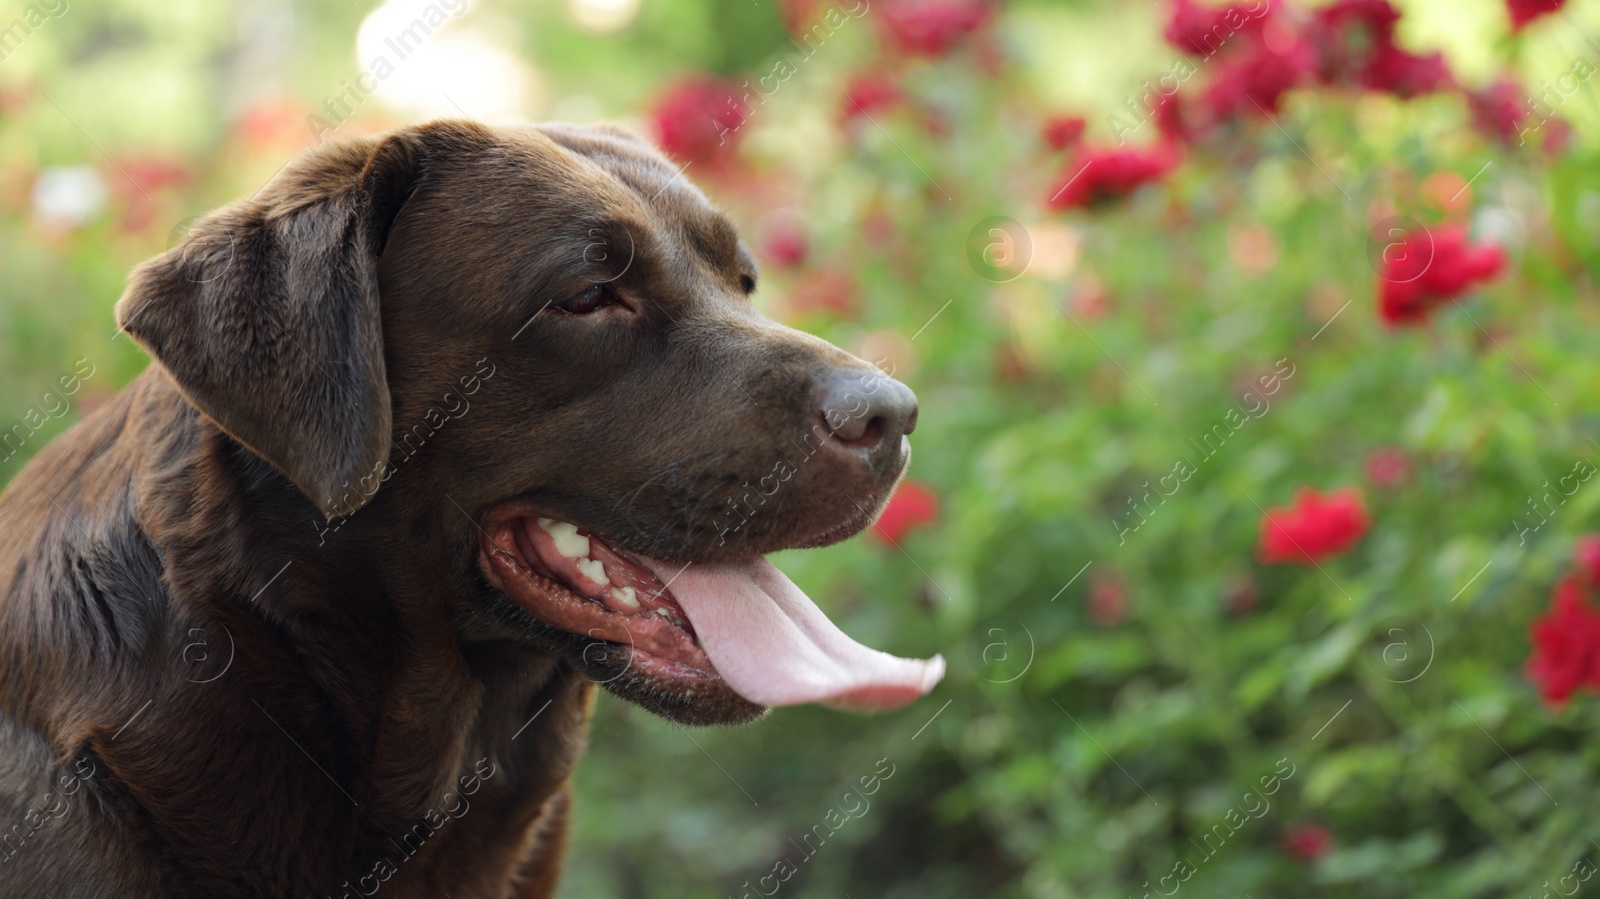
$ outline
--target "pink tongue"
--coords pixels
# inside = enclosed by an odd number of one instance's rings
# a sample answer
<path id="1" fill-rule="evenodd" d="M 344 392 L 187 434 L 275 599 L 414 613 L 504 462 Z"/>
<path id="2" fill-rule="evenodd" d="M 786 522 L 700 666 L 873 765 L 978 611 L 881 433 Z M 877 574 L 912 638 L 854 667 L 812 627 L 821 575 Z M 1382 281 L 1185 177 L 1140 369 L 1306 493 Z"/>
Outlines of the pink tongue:
<path id="1" fill-rule="evenodd" d="M 796 585 L 764 558 L 747 562 L 715 565 L 649 562 L 690 620 L 703 649 L 724 680 L 745 699 L 761 705 L 781 706 L 818 702 L 857 711 L 884 711 L 902 707 L 930 691 L 943 677 L 945 666 L 942 656 L 924 660 L 903 659 L 860 645 L 838 629 Z"/>

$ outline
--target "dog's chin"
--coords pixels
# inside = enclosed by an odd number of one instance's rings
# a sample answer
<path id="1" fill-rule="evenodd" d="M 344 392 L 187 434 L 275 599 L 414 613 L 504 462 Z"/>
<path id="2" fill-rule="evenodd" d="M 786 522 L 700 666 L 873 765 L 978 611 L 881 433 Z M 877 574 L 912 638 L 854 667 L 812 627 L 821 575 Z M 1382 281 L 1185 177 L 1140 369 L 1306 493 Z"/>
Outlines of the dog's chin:
<path id="1" fill-rule="evenodd" d="M 884 497 L 869 507 L 857 507 L 850 516 L 840 523 L 823 531 L 817 535 L 806 538 L 789 546 L 781 546 L 769 551 L 778 551 L 784 549 L 807 549 L 824 547 L 842 542 L 859 534 L 865 530 L 875 521 L 887 502 L 888 494 L 884 493 Z"/>

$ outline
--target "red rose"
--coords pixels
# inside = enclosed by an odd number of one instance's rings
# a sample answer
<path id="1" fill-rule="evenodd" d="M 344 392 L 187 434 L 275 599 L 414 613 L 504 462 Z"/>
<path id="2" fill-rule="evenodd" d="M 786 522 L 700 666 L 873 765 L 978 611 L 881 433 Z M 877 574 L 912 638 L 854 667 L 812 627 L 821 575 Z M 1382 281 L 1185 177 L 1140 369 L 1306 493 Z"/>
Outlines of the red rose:
<path id="1" fill-rule="evenodd" d="M 1232 615 L 1244 615 L 1255 609 L 1259 602 L 1260 594 L 1259 587 L 1254 577 L 1246 573 L 1229 578 L 1223 592 L 1225 610 Z"/>
<path id="2" fill-rule="evenodd" d="M 1387 0 L 1341 0 L 1318 10 L 1306 32 L 1315 50 L 1317 79 L 1325 84 L 1341 84 L 1392 92 L 1404 98 L 1439 89 L 1453 83 L 1444 59 L 1441 54 L 1417 55 L 1398 47 L 1394 41 L 1395 26 L 1402 14 Z"/>
<path id="3" fill-rule="evenodd" d="M 1293 506 L 1268 509 L 1262 517 L 1258 558 L 1265 564 L 1297 563 L 1313 564 L 1343 553 L 1356 543 L 1369 529 L 1370 521 L 1360 491 L 1354 487 L 1323 494 L 1312 488 L 1303 488 L 1297 493 Z"/>
<path id="4" fill-rule="evenodd" d="M 1573 133 L 1573 128 L 1569 122 L 1559 117 L 1553 116 L 1546 120 L 1542 128 L 1544 135 L 1542 143 L 1542 150 L 1552 155 L 1559 155 L 1569 146 Z"/>
<path id="5" fill-rule="evenodd" d="M 1366 464 L 1368 480 L 1376 487 L 1387 489 L 1399 486 L 1409 477 L 1411 465 L 1408 454 L 1400 447 L 1383 447 L 1370 452 Z"/>
<path id="6" fill-rule="evenodd" d="M 18 114 L 25 110 L 31 99 L 30 91 L 23 89 L 15 90 L 0 88 L 0 113 L 11 114 Z M 297 114 L 296 123 L 300 121 Z"/>
<path id="7" fill-rule="evenodd" d="M 1095 624 L 1102 627 L 1111 627 L 1126 617 L 1127 607 L 1126 589 L 1120 580 L 1114 576 L 1097 576 L 1092 578 L 1089 593 L 1089 616 Z"/>
<path id="8" fill-rule="evenodd" d="M 1096 321 L 1104 317 L 1111 307 L 1111 298 L 1101 280 L 1091 277 L 1080 279 L 1068 289 L 1067 301 L 1073 312 L 1083 319 Z"/>
<path id="9" fill-rule="evenodd" d="M 998 380 L 1016 383 L 1025 382 L 1031 379 L 1035 373 L 1033 367 L 1015 343 L 1008 341 L 999 345 L 995 351 L 992 366 L 993 376 Z"/>
<path id="10" fill-rule="evenodd" d="M 1586 587 L 1600 587 L 1600 534 L 1588 534 L 1579 538 L 1574 547 L 1574 559 L 1578 576 Z"/>
<path id="11" fill-rule="evenodd" d="M 878 73 L 866 72 L 851 76 L 847 83 L 841 104 L 840 117 L 843 124 L 848 125 L 860 117 L 872 118 L 878 113 L 898 106 L 904 99 L 900 88 L 892 78 Z"/>
<path id="12" fill-rule="evenodd" d="M 1050 208 L 1058 210 L 1091 206 L 1126 196 L 1144 184 L 1159 179 L 1174 168 L 1178 161 L 1176 152 L 1168 146 L 1146 148 L 1088 149 L 1080 151 L 1063 172 L 1063 179 L 1053 190 L 1048 202 Z"/>
<path id="13" fill-rule="evenodd" d="M 1442 53 L 1415 54 L 1402 48 L 1394 42 L 1395 26 L 1402 14 L 1387 0 L 1341 0 L 1317 11 L 1312 25 L 1307 32 L 1315 49 L 1317 78 L 1325 84 L 1345 84 L 1392 93 L 1404 99 L 1453 87 L 1455 82 Z"/>
<path id="14" fill-rule="evenodd" d="M 804 263 L 809 253 L 809 243 L 804 232 L 800 227 L 790 224 L 783 224 L 772 228 L 763 246 L 762 256 L 776 267 L 782 269 L 794 268 Z"/>
<path id="15" fill-rule="evenodd" d="M 1056 116 L 1047 120 L 1042 130 L 1042 134 L 1047 145 L 1057 151 L 1064 151 L 1079 143 L 1086 128 L 1086 119 L 1078 116 Z"/>
<path id="16" fill-rule="evenodd" d="M 1362 72 L 1362 82 L 1370 89 L 1392 93 L 1404 99 L 1449 88 L 1454 85 L 1454 79 L 1442 54 L 1438 52 L 1421 55 L 1412 53 L 1386 42 L 1378 47 Z"/>
<path id="17" fill-rule="evenodd" d="M 1369 44 L 1388 43 L 1393 36 L 1395 26 L 1401 16 L 1400 11 L 1388 0 L 1339 0 L 1316 10 L 1312 31 L 1333 32 L 1347 32 L 1354 28 L 1365 30 Z"/>
<path id="18" fill-rule="evenodd" d="M 122 158 L 116 165 L 129 184 L 144 192 L 156 192 L 170 187 L 180 189 L 190 186 L 194 180 L 194 173 L 184 164 L 166 160 L 140 157 L 136 158 Z"/>
<path id="19" fill-rule="evenodd" d="M 1399 243 L 1386 248 L 1384 268 L 1380 275 L 1379 296 L 1381 318 L 1390 326 L 1420 322 L 1439 306 L 1456 299 L 1474 284 L 1491 279 L 1501 271 L 1505 263 L 1504 252 L 1495 245 L 1467 243 L 1465 229 L 1455 226 L 1408 232 Z"/>
<path id="20" fill-rule="evenodd" d="M 820 18 L 824 7 L 822 0 L 779 0 L 776 4 L 777 10 L 786 30 L 792 35 L 801 36 L 808 32 Z"/>
<path id="21" fill-rule="evenodd" d="M 1163 33 L 1166 41 L 1172 46 L 1188 54 L 1210 57 L 1232 43 L 1240 42 L 1240 34 L 1258 33 L 1262 28 L 1272 7 L 1269 3 L 1257 2 L 1254 9 L 1238 4 L 1223 6 L 1204 6 L 1189 0 L 1176 0 L 1171 17 Z"/>
<path id="22" fill-rule="evenodd" d="M 862 215 L 860 231 L 864 239 L 874 248 L 880 250 L 894 249 L 903 245 L 904 239 L 885 205 L 880 201 L 874 201 Z"/>
<path id="23" fill-rule="evenodd" d="M 307 112 L 299 105 L 287 99 L 273 99 L 248 107 L 240 115 L 233 127 L 233 135 L 250 152 L 279 152 L 285 148 L 302 146 L 308 140 L 315 140 L 319 136 L 307 127 Z"/>
<path id="24" fill-rule="evenodd" d="M 1287 853 L 1300 860 L 1309 862 L 1314 861 L 1328 851 L 1333 846 L 1333 835 L 1327 828 L 1316 824 L 1294 826 L 1284 836 L 1284 848 Z"/>
<path id="25" fill-rule="evenodd" d="M 949 137 L 953 129 L 949 116 L 945 111 L 934 108 L 926 108 L 918 110 L 917 121 L 925 133 L 936 139 L 942 140 Z"/>
<path id="26" fill-rule="evenodd" d="M 194 173 L 182 163 L 147 157 L 125 157 L 114 163 L 124 177 L 110 179 L 108 185 L 113 192 L 119 194 L 126 204 L 118 223 L 124 231 L 138 231 L 148 226 L 155 217 L 158 205 L 153 196 L 167 190 L 179 190 L 189 187 L 194 182 Z"/>
<path id="27" fill-rule="evenodd" d="M 1394 28 L 1401 14 L 1386 0 L 1341 0 L 1317 10 L 1306 33 L 1317 51 L 1316 75 L 1323 84 L 1351 84 L 1362 80 L 1361 75 L 1379 48 L 1392 45 Z"/>
<path id="28" fill-rule="evenodd" d="M 1314 68 L 1314 55 L 1309 45 L 1296 41 L 1283 51 L 1275 50 L 1264 43 L 1257 43 L 1247 52 L 1222 65 L 1206 95 L 1216 119 L 1225 119 L 1278 111 L 1282 95 L 1299 84 Z"/>
<path id="29" fill-rule="evenodd" d="M 741 129 L 747 120 L 747 112 L 737 86 L 730 82 L 697 75 L 681 81 L 667 89 L 656 102 L 650 114 L 658 144 L 667 154 L 683 162 L 727 159 L 736 149 Z"/>
<path id="30" fill-rule="evenodd" d="M 939 58 L 949 53 L 960 40 L 985 26 L 993 16 L 994 9 L 989 4 L 970 0 L 896 0 L 883 9 L 881 21 L 890 45 L 901 53 Z"/>
<path id="31" fill-rule="evenodd" d="M 909 531 L 934 522 L 938 518 L 940 507 L 939 497 L 929 488 L 917 482 L 907 480 L 902 482 L 873 526 L 874 533 L 883 541 L 890 544 L 897 544 Z"/>
<path id="32" fill-rule="evenodd" d="M 847 271 L 830 268 L 818 268 L 805 273 L 791 289 L 787 299 L 787 306 L 794 314 L 807 314 L 823 312 L 846 318 L 853 316 L 859 309 L 859 294 L 855 280 Z"/>
<path id="33" fill-rule="evenodd" d="M 1526 95 L 1522 87 L 1509 75 L 1503 75 L 1483 90 L 1467 92 L 1468 105 L 1478 130 L 1508 146 L 1519 146 L 1524 140 L 1522 135 L 1524 123 L 1532 114 L 1525 104 Z"/>
<path id="34" fill-rule="evenodd" d="M 1526 676 L 1537 685 L 1545 701 L 1553 707 L 1560 707 L 1579 687 L 1600 688 L 1600 614 L 1589 601 L 1584 588 L 1575 575 L 1562 578 L 1556 586 L 1550 611 L 1531 625 L 1530 636 L 1534 649 L 1526 668 Z"/>
<path id="35" fill-rule="evenodd" d="M 1540 17 L 1560 10 L 1565 5 L 1565 0 L 1507 0 L 1507 5 L 1513 29 L 1520 30 L 1530 22 Z"/>
<path id="36" fill-rule="evenodd" d="M 1157 129 L 1165 140 L 1175 145 L 1191 143 L 1204 137 L 1210 123 L 1203 125 L 1195 121 L 1189 107 L 1185 105 L 1182 94 L 1178 92 L 1162 95 L 1158 90 L 1157 95 L 1158 99 L 1151 105 L 1152 113 Z"/>

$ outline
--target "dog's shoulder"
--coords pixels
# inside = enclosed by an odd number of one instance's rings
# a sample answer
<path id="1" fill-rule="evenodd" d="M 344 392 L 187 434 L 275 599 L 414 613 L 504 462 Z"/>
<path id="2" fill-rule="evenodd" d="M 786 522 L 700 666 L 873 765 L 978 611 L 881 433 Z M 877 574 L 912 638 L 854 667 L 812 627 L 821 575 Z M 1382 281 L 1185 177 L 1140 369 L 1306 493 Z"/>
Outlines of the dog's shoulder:
<path id="1" fill-rule="evenodd" d="M 151 643 L 163 640 L 168 616 L 161 558 L 139 522 L 137 485 L 150 418 L 162 417 L 168 438 L 180 435 L 176 397 L 163 390 L 158 377 L 145 376 L 46 446 L 0 494 L 0 831 L 5 835 L 0 850 L 6 883 L 25 883 L 64 895 L 87 881 L 120 895 L 153 895 L 168 887 L 140 860 L 138 843 L 115 839 L 129 821 L 125 799 L 111 788 L 112 774 L 96 745 L 110 736 L 98 723 L 135 712 L 127 686 L 147 676 L 141 668 Z"/>
<path id="2" fill-rule="evenodd" d="M 143 378 L 48 445 L 18 474 L 0 498 L 0 645 L 6 646 L 8 675 L 0 694 L 9 699 L 14 688 L 51 670 L 42 660 L 81 664 L 110 662 L 128 642 L 142 639 L 146 624 L 157 612 L 150 597 L 161 594 L 161 562 L 138 523 L 136 479 L 143 457 L 139 418 L 162 394 Z M 181 429 L 168 426 L 169 436 Z"/>

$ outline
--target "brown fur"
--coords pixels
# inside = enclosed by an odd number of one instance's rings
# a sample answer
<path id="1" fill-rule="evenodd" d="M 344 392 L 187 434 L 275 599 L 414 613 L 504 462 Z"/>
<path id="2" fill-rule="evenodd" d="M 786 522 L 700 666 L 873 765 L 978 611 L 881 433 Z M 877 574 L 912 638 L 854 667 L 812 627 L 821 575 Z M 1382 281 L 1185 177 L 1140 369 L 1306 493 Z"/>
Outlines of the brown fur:
<path id="1" fill-rule="evenodd" d="M 119 321 L 160 363 L 32 461 L 0 498 L 0 895 L 72 897 L 357 896 L 545 897 L 554 894 L 571 802 L 566 783 L 582 751 L 594 684 L 690 724 L 745 720 L 762 711 L 730 693 L 687 697 L 638 679 L 583 638 L 544 625 L 487 584 L 475 561 L 481 522 L 509 501 L 532 503 L 632 551 L 674 561 L 730 560 L 855 534 L 881 507 L 906 462 L 902 436 L 915 422 L 909 391 L 834 347 L 761 318 L 746 301 L 757 273 L 731 225 L 655 151 L 621 132 L 560 126 L 501 130 L 450 121 L 308 152 L 256 197 L 212 214 L 185 245 L 138 268 L 118 309 Z M 637 304 L 631 316 L 566 316 L 549 309 L 603 280 Z M 805 461 L 757 510 L 745 497 L 796 446 Z"/>

